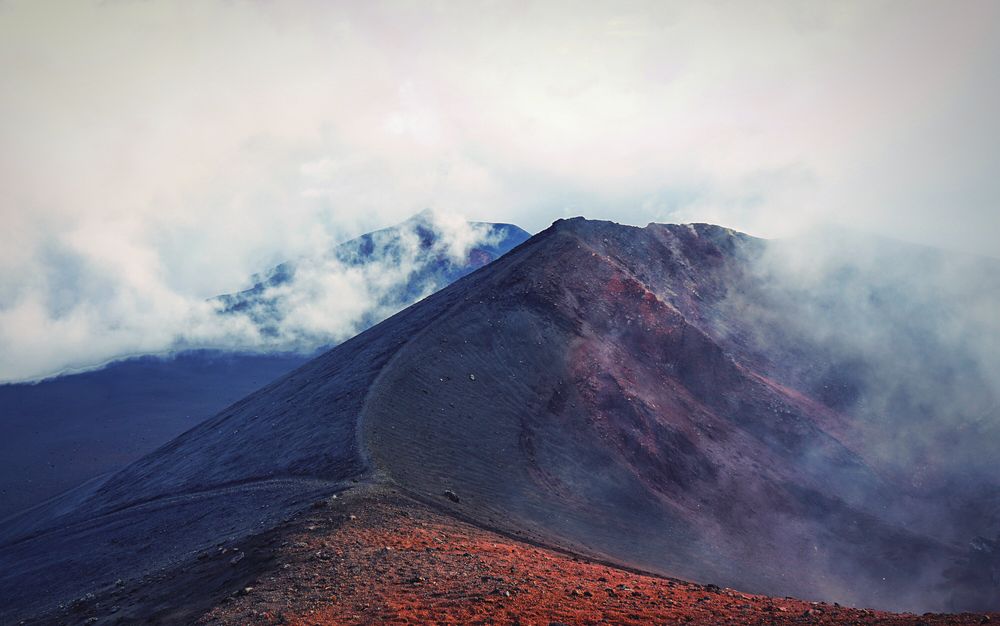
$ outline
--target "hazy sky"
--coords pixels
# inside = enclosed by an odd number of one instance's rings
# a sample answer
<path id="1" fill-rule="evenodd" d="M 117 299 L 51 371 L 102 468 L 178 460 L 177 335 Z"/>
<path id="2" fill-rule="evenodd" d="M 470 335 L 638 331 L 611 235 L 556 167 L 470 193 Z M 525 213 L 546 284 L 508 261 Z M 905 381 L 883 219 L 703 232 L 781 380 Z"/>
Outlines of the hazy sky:
<path id="1" fill-rule="evenodd" d="M 243 286 L 248 274 L 431 207 L 483 220 L 510 221 L 536 232 L 560 216 L 579 214 L 637 224 L 653 221 L 711 221 L 770 237 L 819 223 L 836 222 L 912 240 L 1000 257 L 1000 204 L 1000 2 L 562 2 L 197 2 L 0 0 L 0 352 L 27 354 L 41 346 L 74 345 L 79 355 L 126 352 L 135 340 L 110 341 L 124 332 L 172 336 L 191 302 Z M 0 362 L 0 379 L 23 374 Z"/>

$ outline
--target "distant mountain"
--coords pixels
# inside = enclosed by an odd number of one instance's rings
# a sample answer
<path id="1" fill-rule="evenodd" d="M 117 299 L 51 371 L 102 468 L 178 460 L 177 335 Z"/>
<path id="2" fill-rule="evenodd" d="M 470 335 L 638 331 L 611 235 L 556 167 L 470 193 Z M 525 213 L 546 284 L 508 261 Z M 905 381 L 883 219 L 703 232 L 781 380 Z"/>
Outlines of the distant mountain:
<path id="1" fill-rule="evenodd" d="M 497 223 L 463 222 L 451 229 L 432 211 L 424 211 L 398 225 L 368 233 L 338 245 L 326 256 L 282 263 L 254 278 L 252 287 L 242 291 L 217 297 L 221 314 L 227 316 L 246 316 L 255 325 L 262 336 L 286 345 L 298 342 L 317 343 L 314 328 L 295 325 L 293 318 L 306 290 L 317 291 L 340 286 L 323 282 L 327 276 L 361 271 L 363 280 L 374 285 L 367 293 L 373 298 L 357 322 L 358 331 L 367 328 L 385 317 L 440 289 L 473 270 L 489 263 L 529 238 L 530 234 L 514 225 Z M 321 294 L 321 298 L 338 295 Z"/>
<path id="2" fill-rule="evenodd" d="M 172 356 L 141 356 L 118 361 L 99 370 L 61 376 L 36 383 L 0 385 L 0 518 L 38 503 L 97 475 L 120 468 L 266 383 L 304 363 L 318 348 L 332 344 L 336 338 L 292 327 L 282 343 L 245 346 L 243 350 L 188 350 Z M 277 340 L 282 323 L 300 307 L 317 306 L 297 290 L 317 287 L 294 282 L 297 268 L 319 285 L 334 272 L 368 272 L 380 279 L 375 300 L 357 303 L 362 309 L 350 328 L 359 331 L 506 253 L 529 237 L 528 233 L 510 224 L 464 223 L 450 226 L 466 239 L 456 243 L 432 213 L 424 212 L 399 225 L 366 234 L 337 246 L 328 259 L 305 259 L 281 264 L 255 280 L 252 288 L 219 298 L 222 316 L 248 315 L 263 333 Z"/>
<path id="3" fill-rule="evenodd" d="M 394 490 L 476 525 L 622 566 L 755 592 L 913 611 L 1000 607 L 995 575 L 1000 569 L 1000 481 L 994 469 L 1000 431 L 991 329 L 1000 280 L 997 264 L 882 241 L 820 264 L 821 245 L 791 248 L 707 224 L 631 226 L 563 219 L 513 251 L 262 388 L 122 470 L 5 521 L 0 528 L 0 597 L 14 598 L 10 619 L 92 592 L 113 596 L 116 577 L 135 582 L 137 593 L 155 593 L 151 576 L 183 575 L 198 559 L 224 553 L 223 567 L 239 569 L 243 553 L 222 552 L 278 527 L 318 498 L 349 488 Z M 324 515 L 336 526 L 371 512 L 359 509 Z M 383 556 L 353 554 L 351 546 L 328 546 L 344 556 L 375 562 Z M 425 536 L 429 552 L 448 539 L 436 532 Z M 328 559 L 327 546 L 303 558 Z M 951 282 L 931 279 L 946 268 Z"/>

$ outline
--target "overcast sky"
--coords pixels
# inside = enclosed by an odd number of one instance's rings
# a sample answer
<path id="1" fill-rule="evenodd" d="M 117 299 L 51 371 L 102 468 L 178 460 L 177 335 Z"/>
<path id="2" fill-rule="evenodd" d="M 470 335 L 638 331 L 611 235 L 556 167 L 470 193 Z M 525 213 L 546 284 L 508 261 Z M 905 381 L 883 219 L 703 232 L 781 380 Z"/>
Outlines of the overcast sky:
<path id="1" fill-rule="evenodd" d="M 248 275 L 281 260 L 315 252 L 354 234 L 396 222 L 427 207 L 489 221 L 509 221 L 535 232 L 559 217 L 577 214 L 642 225 L 650 221 L 710 221 L 765 236 L 782 236 L 811 225 L 833 222 L 934 245 L 1000 257 L 1000 205 L 1000 2 L 590 2 L 175 2 L 0 0 L 0 352 L 21 353 L 71 342 L 85 358 L 94 338 L 176 324 L 191 301 L 244 286 Z M 0 379 L 23 375 L 0 362 Z"/>

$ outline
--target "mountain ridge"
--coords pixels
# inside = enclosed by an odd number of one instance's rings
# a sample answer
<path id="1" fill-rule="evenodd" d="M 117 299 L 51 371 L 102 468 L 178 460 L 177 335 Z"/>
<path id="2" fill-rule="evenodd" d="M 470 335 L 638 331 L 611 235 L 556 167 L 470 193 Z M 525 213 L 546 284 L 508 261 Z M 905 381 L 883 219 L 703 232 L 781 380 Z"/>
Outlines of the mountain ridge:
<path id="1" fill-rule="evenodd" d="M 870 426 L 848 415 L 842 399 L 817 400 L 801 380 L 833 380 L 811 370 L 812 358 L 790 364 L 807 368 L 794 376 L 767 363 L 796 356 L 778 350 L 762 358 L 752 335 L 770 327 L 747 325 L 746 310 L 730 310 L 732 298 L 752 295 L 766 305 L 779 303 L 750 263 L 767 250 L 764 241 L 711 225 L 627 227 L 579 220 L 560 221 L 504 256 L 288 374 L 106 481 L 76 512 L 79 523 L 135 502 L 215 488 L 234 479 L 301 481 L 319 479 L 331 493 L 355 481 L 384 481 L 491 529 L 640 569 L 777 595 L 793 594 L 892 608 L 943 607 L 955 596 L 941 572 L 963 556 L 949 537 L 936 538 L 898 513 L 942 505 L 902 492 L 879 458 L 852 437 Z M 288 489 L 280 515 L 290 515 L 316 493 L 303 484 L 299 495 Z M 976 581 L 960 583 L 964 606 L 983 602 Z M 963 501 L 989 520 L 989 502 Z M 825 359 L 821 345 L 791 343 Z M 248 506 L 261 501 L 248 492 Z"/>

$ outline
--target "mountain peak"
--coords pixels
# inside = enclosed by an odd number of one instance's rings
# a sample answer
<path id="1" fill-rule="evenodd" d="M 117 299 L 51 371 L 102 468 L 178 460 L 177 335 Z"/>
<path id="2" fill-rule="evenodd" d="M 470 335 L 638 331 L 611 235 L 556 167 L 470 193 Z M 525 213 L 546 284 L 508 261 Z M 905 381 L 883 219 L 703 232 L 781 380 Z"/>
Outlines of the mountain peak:
<path id="1" fill-rule="evenodd" d="M 947 461 L 962 456 L 937 447 L 936 464 L 919 464 L 923 484 L 913 482 L 914 467 L 883 452 L 927 406 L 897 400 L 869 404 L 858 373 L 883 363 L 806 327 L 818 311 L 847 315 L 837 299 L 806 295 L 753 271 L 746 260 L 769 243 L 709 224 L 629 226 L 577 218 L 560 221 L 497 260 L 369 329 L 229 408 L 118 474 L 15 522 L 6 533 L 51 560 L 33 570 L 83 578 L 80 555 L 95 552 L 92 521 L 114 517 L 117 535 L 106 556 L 140 569 L 150 565 L 129 553 L 149 535 L 192 552 L 218 542 L 212 531 L 189 532 L 173 518 L 189 508 L 205 529 L 234 528 L 235 535 L 260 522 L 258 489 L 277 516 L 301 506 L 320 490 L 377 480 L 478 525 L 624 566 L 780 596 L 797 595 L 862 605 L 919 610 L 988 601 L 993 588 L 970 566 L 949 570 L 964 554 L 954 543 L 988 531 L 997 502 L 995 489 L 950 490 L 944 507 L 935 488 L 968 476 L 968 466 Z M 894 334 L 894 349 L 904 351 L 914 386 L 945 380 L 960 386 L 972 420 L 996 404 L 988 389 L 954 377 L 961 363 L 918 336 Z M 878 310 L 889 319 L 911 310 L 904 293 L 871 302 L 865 320 Z M 76 528 L 69 552 L 49 549 L 44 530 L 56 524 Z M 962 450 L 980 449 L 991 459 L 972 426 L 948 431 Z M 949 571 L 960 571 L 947 586 L 939 583 Z M 149 515 L 160 502 L 171 514 Z"/>

